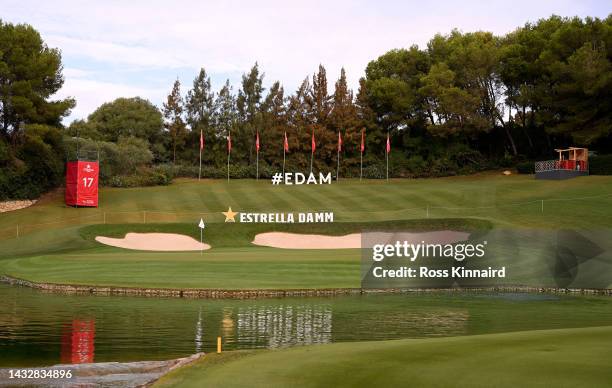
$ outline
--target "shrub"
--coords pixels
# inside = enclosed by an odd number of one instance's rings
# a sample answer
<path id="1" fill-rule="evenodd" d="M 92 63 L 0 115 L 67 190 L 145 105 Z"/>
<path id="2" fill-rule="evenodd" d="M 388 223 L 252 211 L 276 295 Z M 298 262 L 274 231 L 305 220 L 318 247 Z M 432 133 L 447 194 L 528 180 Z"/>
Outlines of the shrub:
<path id="1" fill-rule="evenodd" d="M 592 175 L 612 175 L 612 154 L 607 155 L 600 155 L 589 158 L 589 173 Z"/>
<path id="2" fill-rule="evenodd" d="M 62 156 L 63 152 L 63 147 L 61 134 L 57 128 L 43 125 L 28 125 L 22 143 L 17 146 L 13 154 L 5 141 L 0 138 L 0 200 L 11 199 L 33 199 L 62 183 L 64 168 Z"/>
<path id="3" fill-rule="evenodd" d="M 172 173 L 163 168 L 157 167 L 153 168 L 141 168 L 136 174 L 130 175 L 116 175 L 111 177 L 108 182 L 108 185 L 112 187 L 121 187 L 125 188 L 130 187 L 157 186 L 155 185 L 169 185 L 172 181 Z"/>
<path id="4" fill-rule="evenodd" d="M 535 172 L 535 163 L 532 161 L 527 161 L 516 164 L 516 169 L 519 174 L 534 174 Z"/>
<path id="5" fill-rule="evenodd" d="M 134 174 L 138 168 L 149 165 L 153 159 L 153 155 L 149 148 L 149 144 L 146 140 L 133 137 L 120 137 L 117 143 L 117 148 L 118 152 L 115 159 L 109 162 L 114 163 L 116 172 L 120 174 Z"/>

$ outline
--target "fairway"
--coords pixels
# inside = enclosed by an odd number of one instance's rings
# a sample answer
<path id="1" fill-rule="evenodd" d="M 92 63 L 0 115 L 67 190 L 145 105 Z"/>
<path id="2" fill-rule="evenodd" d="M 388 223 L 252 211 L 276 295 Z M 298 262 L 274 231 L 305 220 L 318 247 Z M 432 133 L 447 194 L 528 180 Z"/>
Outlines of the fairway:
<path id="1" fill-rule="evenodd" d="M 22 234 L 43 230 L 54 230 L 77 224 L 92 224 L 103 223 L 106 212 L 106 223 L 181 222 L 193 222 L 201 216 L 208 222 L 223 222 L 224 216 L 220 213 L 231 207 L 236 211 L 278 212 L 287 211 L 334 211 L 336 222 L 397 220 L 406 219 L 472 217 L 485 218 L 501 223 L 533 227 L 540 226 L 556 227 L 569 217 L 582 227 L 609 225 L 612 221 L 612 213 L 608 210 L 612 202 L 612 178 L 605 176 L 592 176 L 562 181 L 534 180 L 532 175 L 503 176 L 499 174 L 488 173 L 479 175 L 426 179 L 392 179 L 388 184 L 383 180 L 342 180 L 328 185 L 272 186 L 268 180 L 236 180 L 228 183 L 224 180 L 192 180 L 180 179 L 171 185 L 130 189 L 102 188 L 98 208 L 71 208 L 64 205 L 62 190 L 45 196 L 33 207 L 0 215 L 0 238 L 15 237 L 15 226 L 19 224 Z"/>
<path id="2" fill-rule="evenodd" d="M 271 386 L 336 387 L 370 386 L 461 387 L 608 387 L 612 377 L 609 361 L 612 351 L 609 344 L 612 339 L 612 327 L 606 327 L 534 331 L 432 339 L 414 339 L 307 346 L 281 350 L 233 352 L 210 354 L 192 366 L 182 368 L 163 377 L 155 386 L 160 387 L 267 387 Z"/>
<path id="3" fill-rule="evenodd" d="M 601 0 L 578 2 L 407 2 L 137 2 L 38 2 L 4 1 L 0 24 L 0 386 L 72 387 L 503 388 L 612 388 L 612 14 Z"/>
<path id="4" fill-rule="evenodd" d="M 359 288 L 359 250 L 287 250 L 253 246 L 251 242 L 257 233 L 272 231 L 342 235 L 370 229 L 389 229 L 415 231 L 446 230 L 479 230 L 501 227 L 526 227 L 559 228 L 571 220 L 573 227 L 598 228 L 612 224 L 612 179 L 608 177 L 587 177 L 565 181 L 536 181 L 530 176 L 506 176 L 483 174 L 478 176 L 412 180 L 372 181 L 345 180 L 329 185 L 292 186 L 273 186 L 267 181 L 249 181 L 181 180 L 169 186 L 133 189 L 102 189 L 99 209 L 64 207 L 61 192 L 49 195 L 33 207 L 0 215 L 0 273 L 37 282 L 168 288 L 224 288 L 228 289 L 269 288 Z M 207 223 L 203 241 L 213 247 L 207 252 L 159 252 L 133 251 L 105 246 L 94 241 L 95 236 L 122 237 L 129 232 L 161 232 L 185 234 L 200 239 L 197 223 L 201 216 Z M 238 212 L 271 212 L 334 211 L 334 222 L 326 224 L 258 224 L 224 223 L 223 213 L 229 207 Z"/>

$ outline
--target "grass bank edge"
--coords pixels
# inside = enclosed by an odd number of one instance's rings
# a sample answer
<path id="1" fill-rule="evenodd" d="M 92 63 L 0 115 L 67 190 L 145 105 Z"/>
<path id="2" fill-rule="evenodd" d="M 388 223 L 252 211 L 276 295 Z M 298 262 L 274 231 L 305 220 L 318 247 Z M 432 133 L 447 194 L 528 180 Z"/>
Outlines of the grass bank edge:
<path id="1" fill-rule="evenodd" d="M 333 386 L 394 386 L 399 384 L 429 387 L 451 386 L 464 387 L 562 386 L 585 387 L 608 386 L 612 373 L 607 364 L 612 350 L 607 344 L 612 337 L 612 326 L 542 330 L 437 338 L 350 342 L 307 346 L 276 350 L 239 351 L 208 355 L 193 365 L 173 371 L 161 378 L 153 387 L 225 386 L 288 386 L 292 384 L 308 387 Z M 240 372 L 249 369 L 249 374 Z"/>

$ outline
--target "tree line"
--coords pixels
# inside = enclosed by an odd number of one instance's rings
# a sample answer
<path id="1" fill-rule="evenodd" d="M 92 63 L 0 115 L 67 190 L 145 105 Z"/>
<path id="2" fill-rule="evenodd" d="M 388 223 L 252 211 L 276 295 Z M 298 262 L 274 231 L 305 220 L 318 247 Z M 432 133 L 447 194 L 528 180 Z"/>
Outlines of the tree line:
<path id="1" fill-rule="evenodd" d="M 77 133 L 85 150 L 104 149 L 114 170 L 108 175 L 138 174 L 153 165 L 170 165 L 175 173 L 192 176 L 198 162 L 200 131 L 204 136 L 203 164 L 211 176 L 226 165 L 226 137 L 232 132 L 232 168 L 244 168 L 242 176 L 250 176 L 255 160 L 255 136 L 258 131 L 261 143 L 260 162 L 268 171 L 278 169 L 282 162 L 284 132 L 289 139 L 288 169 L 306 171 L 310 161 L 310 141 L 313 131 L 318 142 L 314 162 L 315 170 L 335 170 L 338 131 L 342 134 L 341 175 L 358 175 L 361 131 L 365 130 L 364 172 L 367 177 L 383 177 L 386 134 L 391 135 L 391 176 L 419 177 L 463 174 L 490 168 L 509 167 L 519 162 L 553 157 L 553 149 L 570 145 L 585 146 L 601 153 L 610 153 L 612 120 L 612 15 L 604 19 L 553 16 L 526 24 L 501 37 L 487 31 L 438 33 L 423 47 L 390 50 L 368 64 L 356 90 L 350 88 L 343 68 L 338 79 L 328 81 L 326 68 L 322 65 L 291 93 L 287 93 L 279 80 L 264 88 L 264 73 L 257 63 L 245 74 L 236 88 L 228 81 L 216 91 L 204 67 L 186 88 L 177 79 L 160 109 L 143 98 L 120 98 L 99 107 L 84 120 L 77 120 L 64 129 L 61 122 L 75 102 L 71 100 L 53 101 L 49 99 L 63 84 L 59 51 L 47 48 L 37 32 L 28 25 L 0 24 L 0 90 L 0 164 L 12 170 L 11 176 L 26 176 L 28 161 L 22 163 L 38 145 L 62 159 L 74 149 Z M 24 44 L 40 57 L 37 61 L 19 53 L 16 47 Z M 127 164 L 117 159 L 127 151 L 139 162 Z M 36 68 L 38 73 L 19 69 Z M 58 184 L 54 177 L 48 185 Z"/>

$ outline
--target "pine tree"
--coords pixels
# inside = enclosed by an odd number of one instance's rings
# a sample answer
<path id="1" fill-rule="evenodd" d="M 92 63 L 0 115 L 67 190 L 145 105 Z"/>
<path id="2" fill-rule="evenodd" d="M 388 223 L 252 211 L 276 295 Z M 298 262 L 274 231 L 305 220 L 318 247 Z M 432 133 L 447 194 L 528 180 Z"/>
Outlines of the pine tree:
<path id="1" fill-rule="evenodd" d="M 260 131 L 260 137 L 262 145 L 260 153 L 269 164 L 277 166 L 281 166 L 283 151 L 282 145 L 284 140 L 284 133 L 287 129 L 286 111 L 287 112 L 286 100 L 284 96 L 284 90 L 279 81 L 276 81 L 271 87 L 261 107 L 262 117 L 262 127 Z"/>
<path id="2" fill-rule="evenodd" d="M 333 130 L 328 127 L 329 123 L 329 117 L 332 107 L 332 98 L 328 93 L 327 77 L 325 68 L 319 64 L 319 69 L 317 73 L 313 75 L 313 86 L 311 92 L 311 101 L 310 112 L 311 118 L 314 124 L 309 133 L 313 128 L 317 142 L 317 149 L 314 160 L 314 165 L 319 169 L 323 166 L 331 166 L 336 158 L 336 141 L 337 135 Z"/>
<path id="3" fill-rule="evenodd" d="M 183 143 L 186 132 L 186 127 L 183 119 L 184 103 L 180 91 L 180 81 L 177 79 L 174 83 L 171 93 L 168 95 L 166 103 L 163 104 L 163 114 L 165 121 L 164 125 L 170 136 L 173 150 L 173 163 L 176 164 L 176 154 L 177 148 L 184 144 Z"/>
<path id="4" fill-rule="evenodd" d="M 329 126 L 335 134 L 340 131 L 342 134 L 344 144 L 343 153 L 349 156 L 358 156 L 359 152 L 360 136 L 361 130 L 359 118 L 357 114 L 357 109 L 353 101 L 353 92 L 349 89 L 344 68 L 342 68 L 340 76 L 335 85 L 335 89 L 333 97 L 333 106 L 329 120 Z M 344 163 L 345 168 L 348 164 Z M 353 161 L 347 160 L 348 163 Z"/>
<path id="5" fill-rule="evenodd" d="M 218 93 L 214 103 L 214 109 L 213 120 L 215 128 L 215 142 L 213 147 L 216 163 L 221 166 L 226 155 L 226 139 L 231 130 L 235 127 L 238 120 L 238 116 L 236 106 L 236 99 L 232 92 L 232 88 L 228 79 Z M 235 136 L 232 136 L 234 142 Z"/>
<path id="6" fill-rule="evenodd" d="M 204 136 L 205 141 L 210 140 L 214 137 L 213 118 L 215 106 L 214 101 L 214 92 L 211 91 L 211 81 L 203 67 L 193 82 L 193 88 L 188 92 L 185 105 L 187 117 L 187 121 L 192 131 L 196 132 L 195 137 L 199 138 L 200 131 L 202 131 Z M 205 161 L 210 161 L 213 156 L 211 152 L 205 152 L 203 155 Z"/>
<path id="7" fill-rule="evenodd" d="M 293 95 L 288 98 L 287 117 L 288 137 L 290 153 L 287 158 L 287 166 L 296 170 L 300 170 L 304 171 L 308 165 L 310 158 L 310 140 L 311 132 L 314 123 L 311 116 L 312 96 L 312 88 L 310 84 L 309 77 L 306 77 Z"/>
<path id="8" fill-rule="evenodd" d="M 321 65 L 319 65 L 319 71 L 313 75 L 313 85 L 311 93 L 312 99 L 312 111 L 315 121 L 319 126 L 323 127 L 327 124 L 327 120 L 331 109 L 331 98 L 328 94 L 328 88 L 325 68 Z"/>
<path id="9" fill-rule="evenodd" d="M 255 135 L 261 124 L 261 102 L 264 89 L 262 83 L 264 75 L 259 72 L 258 64 L 256 62 L 247 75 L 243 73 L 242 80 L 242 86 L 236 101 L 240 121 L 239 132 L 239 136 L 237 136 L 237 143 L 241 145 L 241 149 L 245 150 L 249 149 L 248 158 L 248 163 L 251 164 L 253 160 L 254 142 Z"/>

